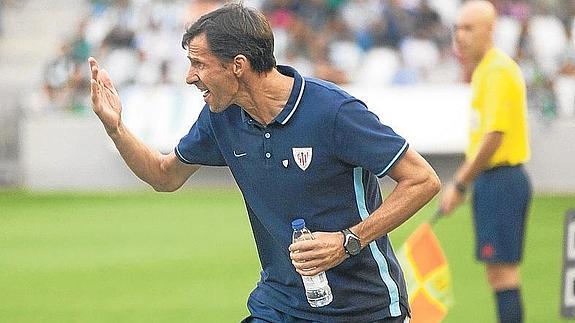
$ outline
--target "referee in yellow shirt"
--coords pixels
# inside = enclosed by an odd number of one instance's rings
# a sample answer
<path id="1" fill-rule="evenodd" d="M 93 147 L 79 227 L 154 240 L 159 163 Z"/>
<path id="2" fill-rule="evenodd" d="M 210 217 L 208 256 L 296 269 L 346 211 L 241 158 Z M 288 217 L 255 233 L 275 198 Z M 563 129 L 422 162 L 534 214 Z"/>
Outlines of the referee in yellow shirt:
<path id="1" fill-rule="evenodd" d="M 470 119 L 470 138 L 465 160 L 455 173 L 452 184 L 446 187 L 442 195 L 440 205 L 443 214 L 449 214 L 464 201 L 465 194 L 469 186 L 473 185 L 473 210 L 476 238 L 476 258 L 485 264 L 487 279 L 496 297 L 499 322 L 523 322 L 523 313 L 520 289 L 519 265 L 522 258 L 525 224 L 531 197 L 531 186 L 527 175 L 522 166 L 529 158 L 530 153 L 528 144 L 526 112 L 526 91 L 523 76 L 517 64 L 508 55 L 493 46 L 493 35 L 496 12 L 491 2 L 474 0 L 464 3 L 459 12 L 455 27 L 454 46 L 466 71 L 472 71 L 471 79 L 472 95 Z"/>

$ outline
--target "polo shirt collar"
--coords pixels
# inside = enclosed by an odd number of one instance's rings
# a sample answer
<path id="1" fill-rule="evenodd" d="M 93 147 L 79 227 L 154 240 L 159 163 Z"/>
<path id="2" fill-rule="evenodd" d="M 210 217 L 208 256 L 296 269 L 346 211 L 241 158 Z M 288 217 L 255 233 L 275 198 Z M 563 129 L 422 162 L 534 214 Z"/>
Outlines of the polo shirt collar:
<path id="1" fill-rule="evenodd" d="M 305 87 L 305 80 L 294 68 L 287 66 L 282 65 L 278 65 L 277 68 L 280 73 L 284 75 L 289 76 L 294 78 L 294 84 L 289 98 L 286 104 L 282 110 L 279 114 L 274 120 L 274 122 L 284 125 L 289 121 L 297 109 L 301 101 Z"/>
<path id="2" fill-rule="evenodd" d="M 286 104 L 282 110 L 270 124 L 275 123 L 282 125 L 285 125 L 291 118 L 297 109 L 299 105 L 304 92 L 305 84 L 305 80 L 294 68 L 287 66 L 281 65 L 277 65 L 277 70 L 282 74 L 294 78 L 294 83 L 290 95 Z M 253 119 L 249 116 L 242 108 L 241 110 L 242 122 L 248 122 Z"/>

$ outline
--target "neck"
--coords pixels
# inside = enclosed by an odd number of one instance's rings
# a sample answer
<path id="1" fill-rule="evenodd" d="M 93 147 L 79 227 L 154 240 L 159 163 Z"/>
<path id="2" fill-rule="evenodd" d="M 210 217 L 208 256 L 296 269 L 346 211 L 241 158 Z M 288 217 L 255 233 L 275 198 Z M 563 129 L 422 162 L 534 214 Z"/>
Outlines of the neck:
<path id="1" fill-rule="evenodd" d="M 288 100 L 294 83 L 294 79 L 279 73 L 275 68 L 271 71 L 264 74 L 260 74 L 254 73 L 241 80 L 241 89 L 237 104 L 243 108 L 253 119 L 264 125 L 271 123 L 277 115 L 281 112 Z"/>
<path id="2" fill-rule="evenodd" d="M 475 57 L 471 63 L 472 65 L 472 70 L 475 70 L 489 51 L 490 50 L 493 48 L 493 44 L 489 43 L 484 49 L 477 57 Z"/>

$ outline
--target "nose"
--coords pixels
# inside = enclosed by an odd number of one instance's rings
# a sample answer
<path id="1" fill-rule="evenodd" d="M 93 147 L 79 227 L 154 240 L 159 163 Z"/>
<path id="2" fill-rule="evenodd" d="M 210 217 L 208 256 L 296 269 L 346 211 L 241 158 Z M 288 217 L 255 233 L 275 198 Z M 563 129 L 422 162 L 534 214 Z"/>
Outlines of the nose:
<path id="1" fill-rule="evenodd" d="M 457 41 L 457 40 L 460 36 L 460 28 L 454 27 L 452 31 L 452 38 L 454 42 Z"/>
<path id="2" fill-rule="evenodd" d="M 461 45 L 462 44 L 463 44 L 468 36 L 467 34 L 469 33 L 469 29 L 464 26 L 458 26 L 460 27 L 456 27 L 454 31 L 454 42 Z"/>
<path id="3" fill-rule="evenodd" d="M 193 85 L 195 82 L 199 81 L 199 78 L 192 67 L 190 67 L 186 76 L 186 83 L 190 85 Z"/>
<path id="4" fill-rule="evenodd" d="M 454 46 L 458 46 L 461 42 L 460 37 L 457 32 L 453 35 L 453 37 L 452 41 Z"/>

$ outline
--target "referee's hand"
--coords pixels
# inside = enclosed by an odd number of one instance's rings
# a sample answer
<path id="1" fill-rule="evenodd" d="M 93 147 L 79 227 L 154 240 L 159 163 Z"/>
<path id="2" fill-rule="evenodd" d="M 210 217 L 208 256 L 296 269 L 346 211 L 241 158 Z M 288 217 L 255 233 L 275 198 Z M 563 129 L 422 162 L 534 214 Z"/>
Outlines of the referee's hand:
<path id="1" fill-rule="evenodd" d="M 462 204 L 465 199 L 465 195 L 458 191 L 454 184 L 449 184 L 444 190 L 441 195 L 440 204 L 440 209 L 443 215 L 448 215 L 452 213 L 458 206 Z"/>

